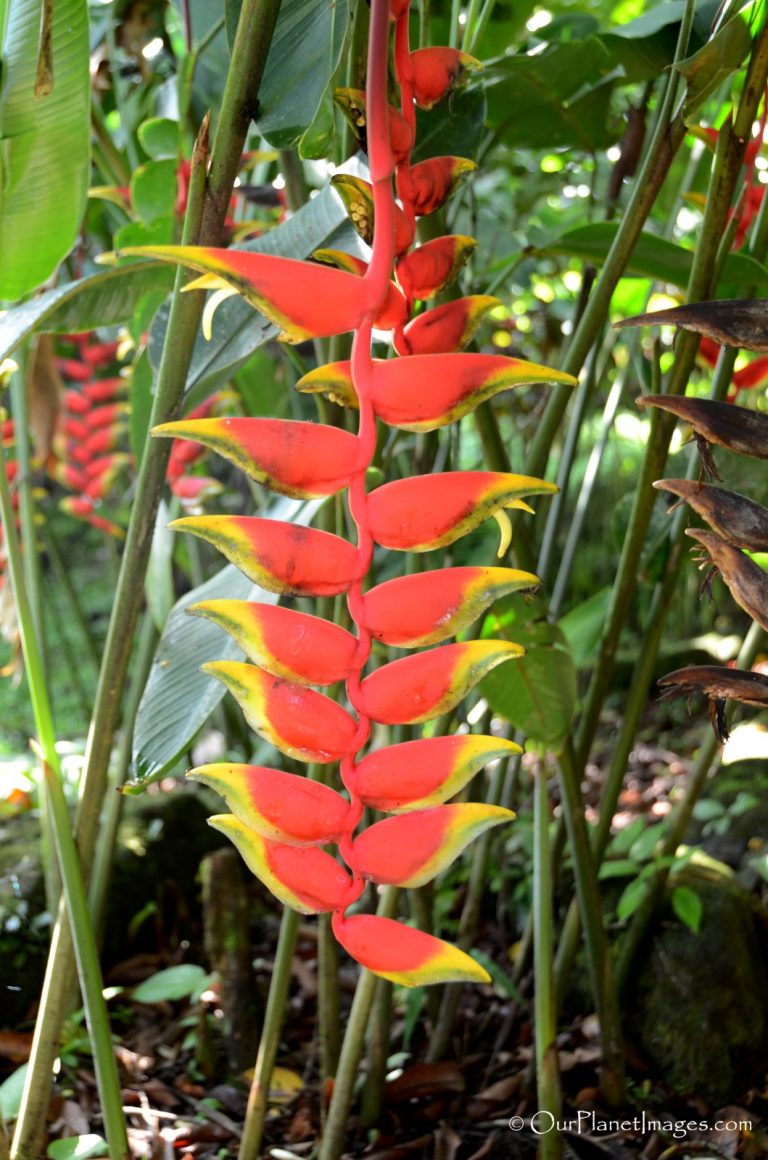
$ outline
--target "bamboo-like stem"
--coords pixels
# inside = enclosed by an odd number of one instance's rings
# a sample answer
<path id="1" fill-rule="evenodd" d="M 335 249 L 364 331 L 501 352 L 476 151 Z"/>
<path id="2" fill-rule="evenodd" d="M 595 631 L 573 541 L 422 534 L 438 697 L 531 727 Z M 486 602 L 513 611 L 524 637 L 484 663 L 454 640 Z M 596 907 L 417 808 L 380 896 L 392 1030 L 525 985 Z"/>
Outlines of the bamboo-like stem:
<path id="1" fill-rule="evenodd" d="M 535 1054 L 538 1110 L 550 1113 L 556 1122 L 561 1112 L 561 1094 L 558 1057 L 556 1044 L 557 1028 L 557 1013 L 554 993 L 552 963 L 553 943 L 553 923 L 551 859 L 549 836 L 550 820 L 546 773 L 543 762 L 539 762 L 535 773 L 534 790 L 534 839 L 533 894 L 535 985 Z M 562 1141 L 558 1131 L 552 1131 L 540 1136 L 539 1157 L 543 1160 L 559 1160 L 562 1156 Z"/>
<path id="2" fill-rule="evenodd" d="M 377 985 L 378 977 L 366 969 L 362 969 L 347 1022 L 332 1098 L 317 1160 L 338 1160 L 343 1152 L 357 1074 Z M 400 892 L 396 887 L 387 887 L 382 890 L 380 903 L 377 909 L 377 915 L 392 918 L 396 914 L 399 902 Z M 253 1153 L 247 1155 L 243 1153 L 238 1160 L 249 1160 Z"/>
<path id="3" fill-rule="evenodd" d="M 133 731 L 141 700 L 152 664 L 157 638 L 157 632 L 150 611 L 145 611 L 138 635 L 137 655 L 126 698 L 121 730 L 111 780 L 114 791 L 107 796 L 94 856 L 93 869 L 89 886 L 89 902 L 95 928 L 99 936 L 102 931 L 123 797 L 118 791 L 127 778 L 131 760 Z"/>
<path id="4" fill-rule="evenodd" d="M 142 459 L 104 652 L 83 775 L 81 809 L 77 825 L 78 848 L 86 880 L 89 875 L 107 780 L 110 755 L 118 722 L 135 627 L 143 598 L 143 584 L 169 452 L 167 440 L 150 442 Z M 194 150 L 183 241 L 214 244 L 220 237 L 281 0 L 243 0 L 208 173 L 208 118 L 204 122 Z M 37 1160 L 52 1065 L 58 1046 L 63 1007 L 71 976 L 72 941 L 65 914 L 60 910 L 50 954 L 39 1020 L 47 1030 L 30 1059 L 25 1100 L 14 1137 L 12 1160 Z M 177 274 L 151 418 L 152 425 L 175 418 L 180 408 L 204 300 L 203 293 L 180 294 L 190 276 L 180 268 Z"/>
<path id="5" fill-rule="evenodd" d="M 367 1127 L 377 1123 L 381 1115 L 391 1036 L 393 986 L 390 981 L 378 977 L 372 1015 L 369 1028 L 367 1052 L 367 1073 L 362 1095 L 360 1117 L 362 1125 Z"/>
<path id="6" fill-rule="evenodd" d="M 296 911 L 284 908 L 262 1032 L 250 1090 L 238 1155 L 238 1160 L 254 1160 L 260 1153 L 271 1075 L 276 1061 L 291 975 L 291 964 L 296 945 L 300 916 Z"/>
<path id="7" fill-rule="evenodd" d="M 58 857 L 66 908 L 74 935 L 78 972 L 92 1048 L 106 1134 L 111 1154 L 117 1160 L 128 1157 L 128 1144 L 116 1067 L 96 945 L 88 911 L 84 885 L 63 788 L 52 713 L 44 674 L 42 658 L 29 599 L 2 448 L 0 444 L 0 512 L 9 577 L 13 588 L 26 671 L 43 769 L 43 785 Z M 45 1035 L 48 1031 L 39 1020 L 36 1035 Z"/>
<path id="8" fill-rule="evenodd" d="M 589 687 L 584 700 L 582 716 L 576 742 L 576 764 L 579 771 L 583 769 L 594 737 L 603 700 L 611 678 L 616 651 L 628 608 L 637 583 L 637 565 L 644 543 L 656 495 L 651 485 L 663 472 L 675 417 L 659 411 L 652 419 L 648 442 L 615 581 L 610 605 Z M 755 43 L 736 118 L 731 130 L 726 126 L 719 135 L 711 185 L 688 286 L 687 301 L 696 301 L 712 292 L 714 266 L 749 134 L 768 76 L 768 29 L 764 28 Z M 684 391 L 694 363 L 699 341 L 698 335 L 681 333 L 667 387 L 668 394 L 680 394 Z"/>
<path id="9" fill-rule="evenodd" d="M 676 154 L 685 136 L 686 128 L 681 116 L 673 112 L 680 81 L 674 65 L 686 55 L 695 7 L 694 0 L 687 0 L 678 38 L 674 62 L 668 73 L 654 133 L 636 179 L 631 196 L 597 282 L 572 337 L 561 368 L 568 373 L 578 375 L 607 315 L 610 301 Z M 525 467 L 525 474 L 540 476 L 545 470 L 550 448 L 568 404 L 570 391 L 557 385 L 552 391 L 543 417 L 530 448 Z"/>
<path id="10" fill-rule="evenodd" d="M 319 922 L 318 937 L 318 1013 L 321 1065 L 323 1078 L 331 1077 L 335 1075 L 338 1064 L 341 1042 L 340 996 L 339 981 L 339 948 L 331 928 L 330 916 L 321 914 Z"/>
<path id="11" fill-rule="evenodd" d="M 578 904 L 584 931 L 591 985 L 600 1024 L 603 1056 L 601 1075 L 601 1089 L 609 1106 L 618 1106 L 624 1100 L 624 1059 L 619 1010 L 600 904 L 600 892 L 585 819 L 582 798 L 573 761 L 572 747 L 567 743 L 558 761 L 558 772 L 563 802 L 563 809 L 573 863 Z"/>

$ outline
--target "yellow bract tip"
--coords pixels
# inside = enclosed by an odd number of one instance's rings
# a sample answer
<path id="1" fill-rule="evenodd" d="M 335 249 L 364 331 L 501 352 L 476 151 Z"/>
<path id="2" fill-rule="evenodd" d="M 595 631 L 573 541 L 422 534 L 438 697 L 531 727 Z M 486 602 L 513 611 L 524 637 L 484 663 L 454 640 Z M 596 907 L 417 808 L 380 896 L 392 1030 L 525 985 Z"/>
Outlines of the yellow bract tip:
<path id="1" fill-rule="evenodd" d="M 494 512 L 494 516 L 500 528 L 500 543 L 497 555 L 498 558 L 502 558 L 506 552 L 510 545 L 512 537 L 512 525 L 509 517 L 504 509 L 500 509 Z"/>

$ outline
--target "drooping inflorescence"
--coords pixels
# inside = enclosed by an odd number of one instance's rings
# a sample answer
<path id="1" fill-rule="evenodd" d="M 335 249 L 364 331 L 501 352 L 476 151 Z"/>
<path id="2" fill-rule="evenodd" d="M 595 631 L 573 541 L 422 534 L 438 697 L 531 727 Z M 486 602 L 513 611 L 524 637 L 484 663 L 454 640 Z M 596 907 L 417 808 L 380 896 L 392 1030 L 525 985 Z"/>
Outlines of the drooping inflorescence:
<path id="1" fill-rule="evenodd" d="M 413 888 L 433 878 L 477 834 L 514 816 L 504 808 L 470 803 L 444 804 L 483 766 L 520 748 L 499 737 L 466 734 L 425 738 L 367 750 L 372 724 L 415 725 L 451 711 L 484 673 L 524 651 L 513 642 L 494 640 L 449 643 L 501 595 L 537 587 L 537 577 L 508 567 L 447 567 L 366 586 L 375 550 L 422 552 L 451 543 L 494 514 L 502 525 L 502 546 L 508 542 L 508 508 L 526 508 L 523 496 L 556 490 L 542 480 L 500 472 L 460 471 L 401 479 L 367 491 L 366 475 L 376 456 L 378 422 L 409 431 L 431 431 L 457 420 L 498 392 L 521 383 L 573 381 L 566 375 L 517 359 L 463 352 L 494 300 L 480 294 L 424 309 L 419 307 L 450 283 L 475 246 L 473 239 L 447 235 L 416 246 L 416 218 L 439 209 L 471 162 L 442 156 L 411 165 L 416 104 L 431 108 L 476 61 L 445 47 L 410 52 L 407 1 L 372 0 L 366 92 L 345 90 L 341 101 L 365 140 L 371 182 L 344 177 L 337 184 L 352 220 L 372 248 L 369 263 L 330 251 L 318 255 L 321 265 L 242 251 L 184 247 L 143 248 L 142 253 L 192 266 L 204 275 L 193 284 L 239 292 L 279 326 L 288 342 L 354 331 L 351 358 L 306 374 L 298 388 L 324 391 L 359 413 L 356 433 L 317 423 L 255 418 L 188 419 L 162 425 L 155 434 L 199 442 L 227 457 L 265 487 L 292 498 L 326 497 L 345 491 L 357 544 L 326 532 L 259 517 L 210 515 L 183 518 L 174 525 L 211 542 L 260 586 L 283 595 L 322 597 L 345 593 L 352 630 L 290 608 L 236 600 L 206 601 L 191 610 L 218 623 L 239 642 L 250 662 L 214 662 L 205 667 L 235 695 L 250 726 L 290 758 L 307 763 L 338 763 L 342 792 L 287 771 L 223 762 L 192 770 L 189 776 L 215 788 L 232 811 L 211 821 L 232 839 L 252 870 L 284 904 L 306 913 L 330 912 L 336 938 L 358 962 L 388 979 L 407 985 L 488 978 L 484 969 L 456 947 L 394 920 L 352 911 L 368 882 Z M 409 652 L 369 672 L 372 642 Z M 391 26 L 400 110 L 388 105 L 387 83 Z M 372 358 L 373 332 L 390 331 L 394 358 Z M 315 690 L 343 682 L 349 709 Z M 391 815 L 359 831 L 365 808 Z M 335 844 L 340 860 L 323 848 Z"/>

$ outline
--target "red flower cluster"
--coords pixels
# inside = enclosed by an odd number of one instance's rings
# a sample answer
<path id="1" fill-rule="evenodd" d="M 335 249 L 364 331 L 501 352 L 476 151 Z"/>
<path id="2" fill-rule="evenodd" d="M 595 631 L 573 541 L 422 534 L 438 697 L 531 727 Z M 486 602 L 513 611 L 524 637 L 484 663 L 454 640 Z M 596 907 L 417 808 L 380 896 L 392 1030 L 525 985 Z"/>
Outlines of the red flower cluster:
<path id="1" fill-rule="evenodd" d="M 221 792 L 232 812 L 210 820 L 236 843 L 250 867 L 283 903 L 306 913 L 331 912 L 336 938 L 359 963 L 404 986 L 489 976 L 468 955 L 434 937 L 380 916 L 350 913 L 368 882 L 414 887 L 430 880 L 477 834 L 514 816 L 498 806 L 445 803 L 487 763 L 520 749 L 507 739 L 469 734 L 420 739 L 366 752 L 373 724 L 414 725 L 452 711 L 484 673 L 524 651 L 511 641 L 445 643 L 479 617 L 499 595 L 536 587 L 536 576 L 505 567 L 449 567 L 366 586 L 375 548 L 417 553 L 447 545 L 495 514 L 507 544 L 508 508 L 527 507 L 521 496 L 556 490 L 542 480 L 498 472 L 462 471 L 403 479 L 366 492 L 366 473 L 376 454 L 378 422 L 409 431 L 430 431 L 459 419 L 484 400 L 516 384 L 544 381 L 573 382 L 568 375 L 511 358 L 461 352 L 493 300 L 479 295 L 415 312 L 453 279 L 476 245 L 469 237 L 443 236 L 414 248 L 416 216 L 438 209 L 471 162 L 446 156 L 411 165 L 416 103 L 430 108 L 475 62 L 450 48 L 408 49 L 408 3 L 372 0 L 367 93 L 345 91 L 342 100 L 367 142 L 371 183 L 342 178 L 340 190 L 355 226 L 373 245 L 369 264 L 327 251 L 320 256 L 330 267 L 234 250 L 157 247 L 137 251 L 191 266 L 243 295 L 277 324 L 288 341 L 354 331 L 351 360 L 316 369 L 298 385 L 305 390 L 323 390 L 359 412 L 357 434 L 315 423 L 268 419 L 212 419 L 167 423 L 154 433 L 198 441 L 222 454 L 273 491 L 295 497 L 328 496 L 346 489 L 357 541 L 265 518 L 220 515 L 183 518 L 174 525 L 210 541 L 259 585 L 279 594 L 317 597 L 345 593 L 353 631 L 289 608 L 235 600 L 206 601 L 189 609 L 220 624 L 242 647 L 252 663 L 214 662 L 204 667 L 237 697 L 250 727 L 297 761 L 338 765 L 343 792 L 279 770 L 238 764 L 206 765 L 189 774 Z M 429 649 L 401 657 L 366 674 L 373 641 L 401 650 Z M 400 109 L 387 106 L 390 16 L 394 23 L 394 71 L 400 91 Z M 391 331 L 397 359 L 372 358 L 373 329 Z M 343 681 L 351 711 L 314 689 Z M 392 815 L 357 834 L 366 807 Z M 335 843 L 345 865 L 320 847 Z"/>

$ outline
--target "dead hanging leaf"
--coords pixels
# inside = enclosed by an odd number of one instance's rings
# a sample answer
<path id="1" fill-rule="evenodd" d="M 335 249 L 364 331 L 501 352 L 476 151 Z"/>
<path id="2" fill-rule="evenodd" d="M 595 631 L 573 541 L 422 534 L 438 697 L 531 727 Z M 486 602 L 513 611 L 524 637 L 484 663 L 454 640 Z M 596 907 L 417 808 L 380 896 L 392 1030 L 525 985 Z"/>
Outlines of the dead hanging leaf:
<path id="1" fill-rule="evenodd" d="M 43 333 L 38 338 L 28 375 L 28 388 L 30 424 L 34 439 L 35 456 L 41 463 L 45 463 L 51 454 L 60 415 L 63 384 L 55 364 L 53 336 Z"/>
<path id="2" fill-rule="evenodd" d="M 656 480 L 653 485 L 657 489 L 667 491 L 679 497 L 681 502 L 685 502 L 706 521 L 715 533 L 732 545 L 752 551 L 768 552 L 768 509 L 741 495 L 709 484 L 679 479 Z M 674 504 L 670 512 L 680 505 Z"/>
<path id="3" fill-rule="evenodd" d="M 715 570 L 719 572 L 735 601 L 762 627 L 768 630 L 768 577 L 757 564 L 739 550 L 710 531 L 688 528 L 686 534 L 697 541 L 708 553 Z M 708 576 L 703 587 L 708 588 L 711 581 Z"/>
<path id="4" fill-rule="evenodd" d="M 716 736 L 721 743 L 727 741 L 729 734 L 725 711 L 725 700 L 732 700 L 759 708 L 768 707 L 768 677 L 751 671 L 732 669 L 722 666 L 688 666 L 661 677 L 658 683 L 662 690 L 661 699 L 667 700 L 680 696 L 690 697 L 699 692 L 707 698 L 709 717 Z"/>
<path id="5" fill-rule="evenodd" d="M 616 329 L 630 326 L 671 325 L 708 337 L 722 345 L 763 352 L 768 351 L 768 300 L 745 299 L 706 301 L 645 313 L 625 319 L 613 324 Z"/>
<path id="6" fill-rule="evenodd" d="M 741 454 L 763 459 L 768 458 L 768 416 L 742 407 L 716 401 L 673 396 L 640 396 L 636 401 L 639 407 L 654 406 L 671 413 L 689 423 L 694 432 L 705 472 L 716 479 L 720 479 L 709 449 L 710 443 Z"/>

